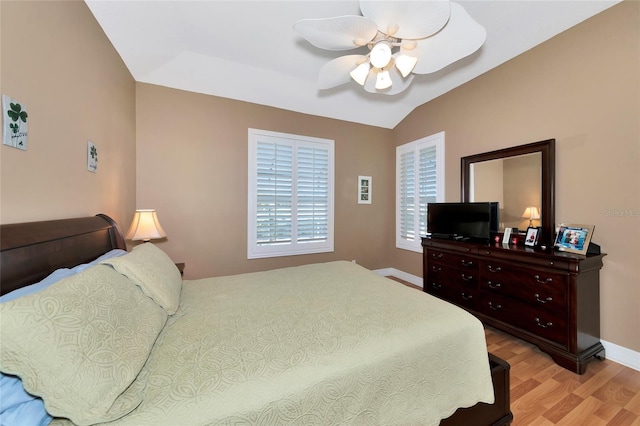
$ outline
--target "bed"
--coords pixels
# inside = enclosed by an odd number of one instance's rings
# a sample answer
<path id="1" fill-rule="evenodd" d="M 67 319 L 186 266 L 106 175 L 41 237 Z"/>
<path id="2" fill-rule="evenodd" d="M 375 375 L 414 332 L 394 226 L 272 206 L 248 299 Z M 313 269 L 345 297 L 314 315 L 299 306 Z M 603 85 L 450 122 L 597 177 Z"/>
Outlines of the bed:
<path id="1" fill-rule="evenodd" d="M 510 424 L 508 364 L 486 352 L 483 327 L 477 319 L 452 305 L 379 276 L 351 262 L 333 262 L 240 275 L 183 281 L 174 263 L 159 249 L 148 242 L 127 253 L 121 232 L 115 222 L 103 214 L 92 217 L 5 225 L 1 226 L 1 294 L 26 293 L 0 303 L 1 321 L 0 369 L 4 378 L 17 382 L 35 402 L 44 403 L 52 425 L 90 424 L 129 425 L 281 425 L 344 424 L 497 425 Z M 31 289 L 61 272 L 64 277 L 35 291 Z M 12 394 L 3 389 L 2 399 L 10 401 Z"/>

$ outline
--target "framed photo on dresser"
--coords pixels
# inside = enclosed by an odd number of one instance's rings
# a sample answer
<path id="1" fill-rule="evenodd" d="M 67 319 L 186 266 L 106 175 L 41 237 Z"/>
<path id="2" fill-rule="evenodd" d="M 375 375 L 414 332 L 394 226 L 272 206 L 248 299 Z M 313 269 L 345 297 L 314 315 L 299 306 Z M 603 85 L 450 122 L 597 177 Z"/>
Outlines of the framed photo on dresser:
<path id="1" fill-rule="evenodd" d="M 557 250 L 579 254 L 586 255 L 590 241 L 592 237 L 594 229 L 594 225 L 566 224 L 560 224 L 554 246 Z"/>
<path id="2" fill-rule="evenodd" d="M 526 235 L 524 244 L 526 245 L 524 246 L 534 247 L 537 245 L 539 238 L 539 234 L 540 228 L 538 227 L 528 227 Z"/>

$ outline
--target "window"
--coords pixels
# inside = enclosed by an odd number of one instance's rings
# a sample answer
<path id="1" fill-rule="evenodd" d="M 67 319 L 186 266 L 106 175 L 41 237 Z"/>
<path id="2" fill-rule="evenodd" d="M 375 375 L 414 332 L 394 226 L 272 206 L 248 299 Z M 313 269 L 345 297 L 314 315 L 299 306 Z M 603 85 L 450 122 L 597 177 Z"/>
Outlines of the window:
<path id="1" fill-rule="evenodd" d="M 249 129 L 248 202 L 248 248 L 247 253 L 249 259 L 325 252 L 332 252 L 334 248 L 333 228 L 334 222 L 334 140 L 329 140 L 253 129 Z"/>
<path id="2" fill-rule="evenodd" d="M 427 203 L 444 201 L 444 131 L 434 135 L 400 146 L 396 147 L 396 247 L 413 251 L 422 252 L 420 237 L 427 234 Z"/>

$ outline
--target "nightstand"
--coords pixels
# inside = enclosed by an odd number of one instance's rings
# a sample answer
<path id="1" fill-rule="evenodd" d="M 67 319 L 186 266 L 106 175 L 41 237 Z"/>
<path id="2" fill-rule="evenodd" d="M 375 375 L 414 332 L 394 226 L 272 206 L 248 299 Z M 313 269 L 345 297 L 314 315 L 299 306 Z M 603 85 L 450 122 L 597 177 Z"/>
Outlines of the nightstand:
<path id="1" fill-rule="evenodd" d="M 183 262 L 181 263 L 175 263 L 175 264 L 179 271 L 180 272 L 181 276 L 183 276 L 185 265 L 185 263 Z"/>

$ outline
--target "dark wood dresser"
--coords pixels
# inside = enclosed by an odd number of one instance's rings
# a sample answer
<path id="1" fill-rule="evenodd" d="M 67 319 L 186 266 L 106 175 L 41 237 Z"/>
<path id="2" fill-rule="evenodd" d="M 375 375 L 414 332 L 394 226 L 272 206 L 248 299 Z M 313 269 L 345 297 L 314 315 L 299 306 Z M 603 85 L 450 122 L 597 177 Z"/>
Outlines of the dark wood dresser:
<path id="1" fill-rule="evenodd" d="M 552 251 L 542 251 L 522 246 L 511 246 L 505 247 L 500 244 L 477 244 L 450 240 L 423 238 L 424 291 L 462 307 L 469 311 L 485 323 L 536 345 L 551 356 L 557 364 L 579 374 L 583 374 L 589 361 L 595 357 L 604 358 L 604 349 L 600 341 L 599 294 L 599 272 L 602 267 L 604 254 L 584 256 Z"/>

